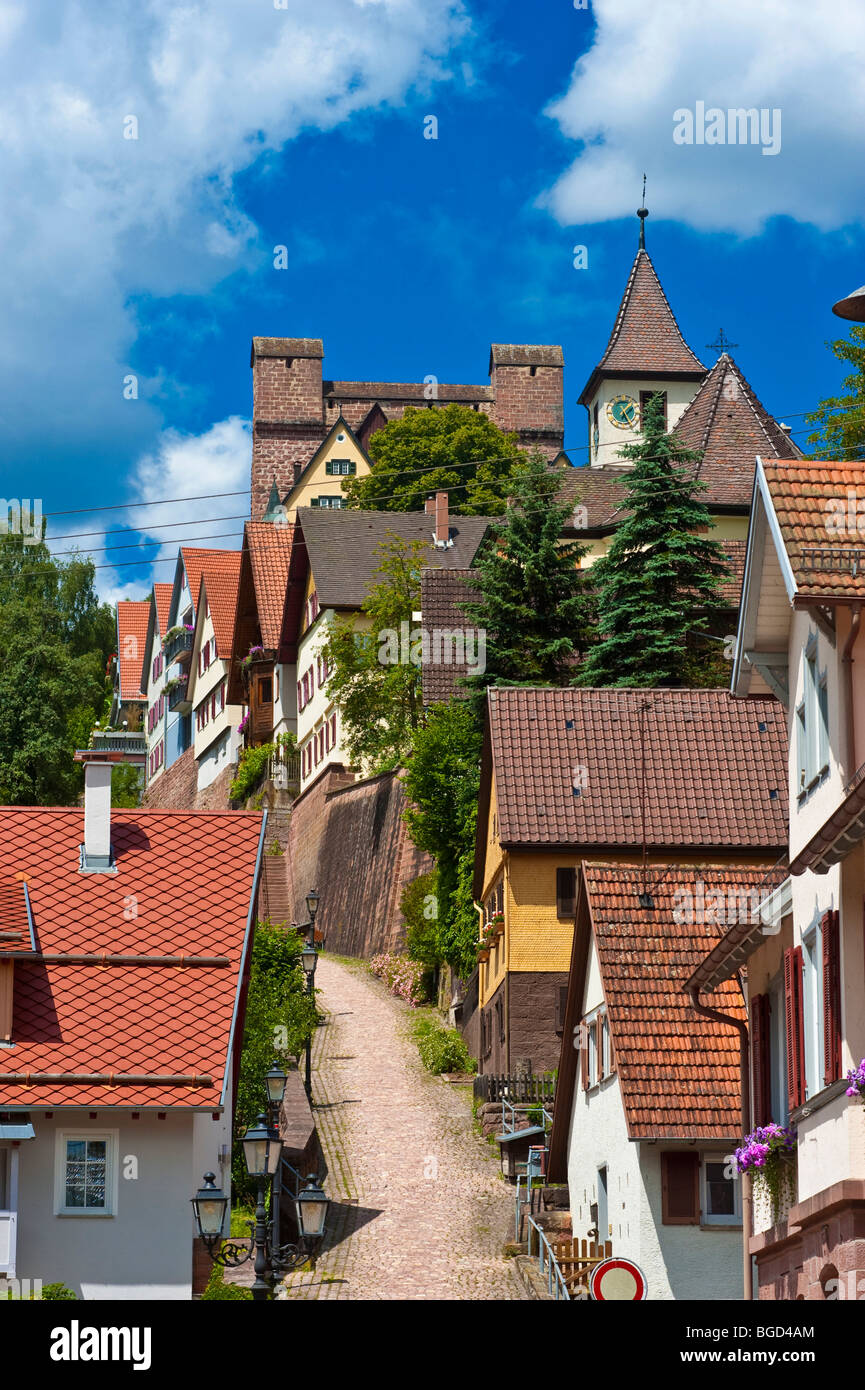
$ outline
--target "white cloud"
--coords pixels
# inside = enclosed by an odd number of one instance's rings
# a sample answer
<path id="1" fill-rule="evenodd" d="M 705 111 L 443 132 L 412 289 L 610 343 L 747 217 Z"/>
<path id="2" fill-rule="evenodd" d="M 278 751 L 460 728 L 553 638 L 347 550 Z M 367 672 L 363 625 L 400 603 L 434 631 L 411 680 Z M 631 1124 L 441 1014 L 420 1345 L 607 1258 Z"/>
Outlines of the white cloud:
<path id="1" fill-rule="evenodd" d="M 44 461 L 72 447 L 105 457 L 136 457 L 163 424 L 164 397 L 123 401 L 122 384 L 137 332 L 131 296 L 205 292 L 238 267 L 254 268 L 271 250 L 258 244 L 258 230 L 234 198 L 234 177 L 308 128 L 328 130 L 359 112 L 403 103 L 411 90 L 448 78 L 444 58 L 469 30 L 460 0 L 289 0 L 285 10 L 266 0 L 123 0 L 100 6 L 82 0 L 0 0 L 0 295 L 0 375 L 7 404 L 0 419 L 0 466 L 4 491 L 33 492 L 14 474 L 37 453 Z M 42 486 L 49 510 L 50 487 Z"/>
<path id="2" fill-rule="evenodd" d="M 659 0 L 592 0 L 597 27 L 593 45 L 575 66 L 567 91 L 547 109 L 568 139 L 582 143 L 573 162 L 541 200 L 562 224 L 587 225 L 635 213 L 644 170 L 649 174 L 648 203 L 653 216 L 682 220 L 700 231 L 729 230 L 745 236 L 757 233 L 773 215 L 786 215 L 830 231 L 864 218 L 861 172 L 865 155 L 865 84 L 860 57 L 865 47 L 865 10 L 859 0 L 835 0 L 830 9 L 811 0 Z M 709 107 L 781 110 L 781 151 L 775 156 L 763 156 L 760 146 L 728 144 L 678 145 L 673 142 L 674 111 L 694 108 L 699 100 Z"/>
<path id="3" fill-rule="evenodd" d="M 238 549 L 242 541 L 243 517 L 249 514 L 248 492 L 250 479 L 251 424 L 235 415 L 215 424 L 201 435 L 188 435 L 171 428 L 161 432 L 154 448 L 141 458 L 129 480 L 131 500 L 142 503 L 112 517 L 113 533 L 106 534 L 104 516 L 75 517 L 73 526 L 62 516 L 49 526 L 48 542 L 53 553 L 67 560 L 73 548 L 90 555 L 97 567 L 95 581 L 100 598 L 111 603 L 123 598 L 142 598 L 152 581 L 167 582 L 174 578 L 173 564 L 180 544 L 222 549 Z M 149 579 L 129 579 L 135 560 L 152 569 Z M 131 531 L 116 532 L 122 525 L 159 544 L 139 545 Z M 182 499 L 162 506 L 162 499 Z"/>

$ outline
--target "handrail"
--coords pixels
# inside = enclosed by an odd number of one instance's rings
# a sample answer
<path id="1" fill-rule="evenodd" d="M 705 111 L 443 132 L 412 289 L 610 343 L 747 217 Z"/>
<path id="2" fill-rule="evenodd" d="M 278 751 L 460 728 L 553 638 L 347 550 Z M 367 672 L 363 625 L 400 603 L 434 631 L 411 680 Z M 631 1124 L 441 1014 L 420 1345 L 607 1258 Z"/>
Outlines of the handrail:
<path id="1" fill-rule="evenodd" d="M 536 1231 L 539 1239 L 538 1256 L 538 1265 L 541 1275 L 545 1270 L 544 1253 L 546 1249 L 547 1255 L 546 1267 L 548 1292 L 555 1301 L 572 1301 L 563 1275 L 551 1246 L 544 1232 L 532 1216 L 527 1215 L 528 1255 L 532 1256 L 532 1230 Z"/>
<path id="2" fill-rule="evenodd" d="M 503 1097 L 501 1101 L 502 1109 L 502 1125 L 504 1133 L 515 1133 L 517 1129 L 517 1114 L 524 1115 L 531 1111 L 536 1111 L 540 1110 L 545 1129 L 551 1129 L 553 1124 L 552 1117 L 545 1107 L 535 1102 L 519 1102 L 513 1103 Z M 506 1108 L 510 1113 L 510 1119 L 505 1114 Z"/>

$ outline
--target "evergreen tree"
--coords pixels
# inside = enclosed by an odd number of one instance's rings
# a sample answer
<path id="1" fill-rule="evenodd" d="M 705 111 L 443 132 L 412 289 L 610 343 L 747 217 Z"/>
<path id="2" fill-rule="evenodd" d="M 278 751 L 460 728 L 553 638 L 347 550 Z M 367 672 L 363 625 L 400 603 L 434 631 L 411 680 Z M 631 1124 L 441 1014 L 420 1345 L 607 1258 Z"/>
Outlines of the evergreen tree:
<path id="1" fill-rule="evenodd" d="M 718 656 L 713 644 L 698 634 L 709 632 L 723 611 L 717 587 L 728 571 L 720 546 L 705 533 L 712 527 L 711 518 L 699 494 L 706 489 L 694 476 L 693 466 L 701 457 L 664 430 L 662 397 L 655 395 L 646 409 L 641 440 L 620 450 L 623 456 L 633 461 L 624 508 L 626 513 L 605 555 L 590 570 L 597 589 L 599 640 L 590 651 L 576 683 L 587 686 L 716 685 Z"/>
<path id="2" fill-rule="evenodd" d="M 562 684 L 567 681 L 569 669 L 588 644 L 591 631 L 591 598 L 586 581 L 586 572 L 578 567 L 588 548 L 579 542 L 562 540 L 562 530 L 574 504 L 560 501 L 561 472 L 551 469 L 539 451 L 534 451 L 513 476 L 511 494 L 503 521 L 492 526 L 476 565 L 479 599 L 462 605 L 470 621 L 486 634 L 486 670 L 466 682 L 481 690 L 494 683 Z"/>
<path id="3" fill-rule="evenodd" d="M 405 414 L 374 433 L 368 445 L 373 468 L 368 476 L 349 478 L 342 485 L 348 506 L 366 510 L 423 511 L 426 498 L 437 490 L 448 490 L 450 511 L 454 514 L 477 515 L 500 515 L 510 490 L 511 471 L 523 457 L 515 434 L 502 432 L 485 413 L 453 404 L 429 409 L 406 408 Z"/>
<path id="4" fill-rule="evenodd" d="M 807 424 L 816 424 L 819 428 L 808 437 L 808 444 L 814 446 L 814 457 L 836 460 L 855 459 L 865 456 L 865 325 L 853 325 L 848 338 L 842 338 L 826 344 L 838 360 L 852 365 L 853 369 L 841 384 L 845 394 L 823 399 L 815 411 L 805 416 Z"/>

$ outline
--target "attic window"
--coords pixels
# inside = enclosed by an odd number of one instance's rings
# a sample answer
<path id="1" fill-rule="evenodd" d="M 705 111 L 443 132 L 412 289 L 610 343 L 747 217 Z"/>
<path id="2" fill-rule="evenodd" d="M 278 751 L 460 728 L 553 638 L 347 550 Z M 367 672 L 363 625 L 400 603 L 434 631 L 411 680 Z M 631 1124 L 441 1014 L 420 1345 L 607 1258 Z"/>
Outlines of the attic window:
<path id="1" fill-rule="evenodd" d="M 576 908 L 576 869 L 566 867 L 556 869 L 556 901 L 557 917 L 569 919 L 574 917 Z"/>
<path id="2" fill-rule="evenodd" d="M 531 365 L 529 371 L 531 378 L 536 376 L 537 367 L 535 365 Z"/>
<path id="3" fill-rule="evenodd" d="M 344 442 L 346 438 L 345 434 L 342 432 L 337 435 L 337 442 Z"/>

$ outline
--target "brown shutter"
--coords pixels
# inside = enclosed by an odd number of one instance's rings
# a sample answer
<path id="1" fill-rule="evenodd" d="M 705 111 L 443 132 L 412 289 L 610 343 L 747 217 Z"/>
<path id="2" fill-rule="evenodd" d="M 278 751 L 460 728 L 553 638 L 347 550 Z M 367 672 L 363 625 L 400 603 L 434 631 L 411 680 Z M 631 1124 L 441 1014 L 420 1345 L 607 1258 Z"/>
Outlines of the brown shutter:
<path id="1" fill-rule="evenodd" d="M 565 1015 L 568 989 L 568 985 L 561 985 L 557 987 L 555 1010 L 555 1032 L 560 1035 L 564 1029 Z"/>
<path id="2" fill-rule="evenodd" d="M 580 1042 L 581 1080 L 583 1090 L 587 1090 L 589 1086 L 588 1030 L 588 1026 L 583 1019 L 580 1026 L 582 1031 L 580 1035 Z"/>
<path id="3" fill-rule="evenodd" d="M 757 1126 L 763 1126 L 769 1123 L 771 1103 L 769 1033 L 770 1002 L 768 994 L 754 995 L 751 1001 L 751 1028 L 753 1095 L 753 1123 Z"/>
<path id="4" fill-rule="evenodd" d="M 824 915 L 821 924 L 823 979 L 824 1076 L 824 1083 L 827 1087 L 841 1077 L 841 1045 L 840 946 L 839 911 L 831 910 Z"/>
<path id="5" fill-rule="evenodd" d="M 699 1156 L 695 1151 L 661 1152 L 662 1178 L 662 1224 L 699 1224 L 700 1218 L 699 1189 Z"/>
<path id="6" fill-rule="evenodd" d="M 805 1095 L 804 1025 L 803 1014 L 803 958 L 801 946 L 797 946 L 784 951 L 784 971 L 787 1063 L 788 1107 L 791 1112 L 804 1103 Z"/>
<path id="7" fill-rule="evenodd" d="M 595 1034 L 595 1047 L 597 1067 L 597 1081 L 599 1082 L 604 1078 L 603 1063 L 603 1015 L 599 1013 L 596 1017 L 594 1024 Z"/>

